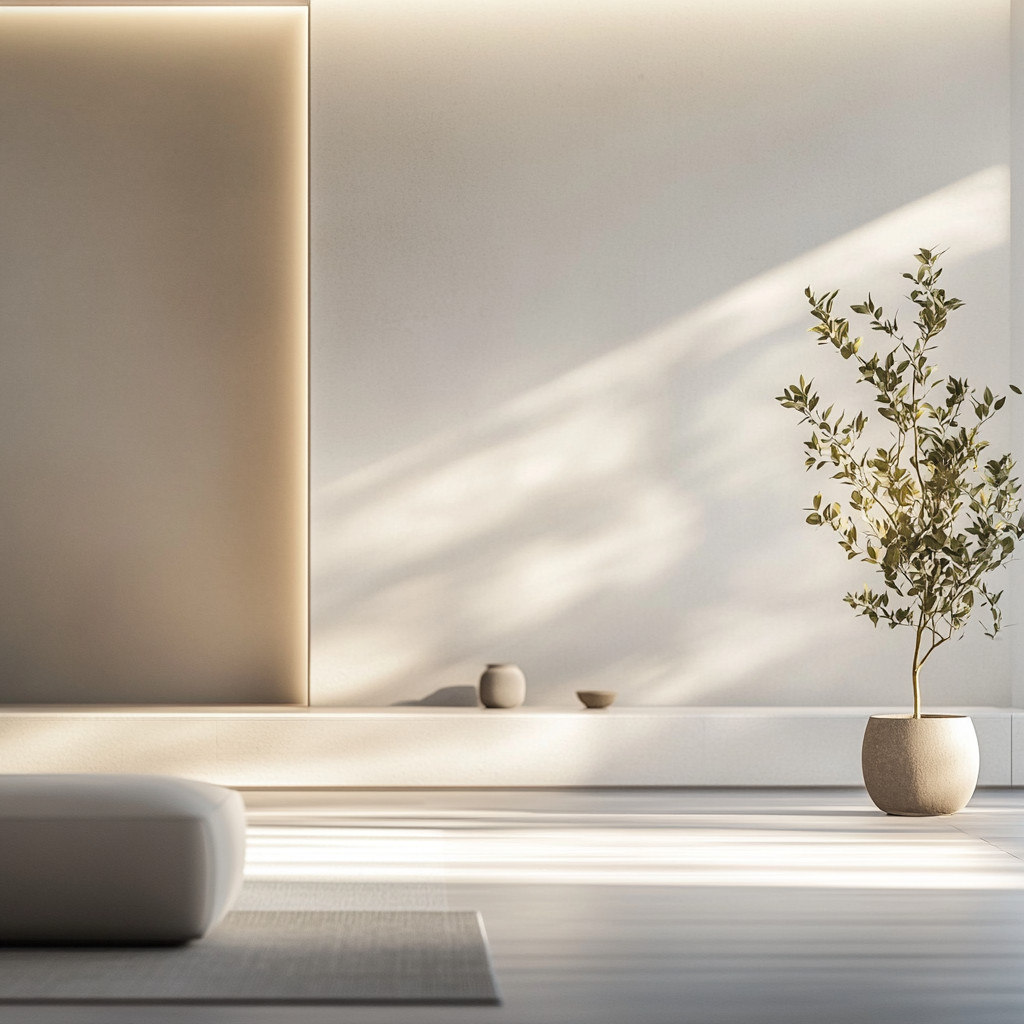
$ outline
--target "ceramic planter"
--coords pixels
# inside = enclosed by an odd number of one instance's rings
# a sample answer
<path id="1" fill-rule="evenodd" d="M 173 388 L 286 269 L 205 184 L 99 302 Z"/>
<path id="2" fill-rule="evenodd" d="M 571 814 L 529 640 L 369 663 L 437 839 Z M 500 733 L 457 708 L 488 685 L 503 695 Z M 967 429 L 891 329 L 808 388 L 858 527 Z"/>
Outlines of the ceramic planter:
<path id="1" fill-rule="evenodd" d="M 866 788 L 874 804 L 888 814 L 906 816 L 928 816 L 950 814 L 962 809 L 970 799 L 976 787 L 979 769 L 979 748 L 972 720 L 967 716 L 927 715 L 915 719 L 909 714 L 870 716 L 864 736 L 862 750 L 862 769 Z"/>
<path id="2" fill-rule="evenodd" d="M 479 687 L 480 700 L 486 708 L 504 709 L 515 708 L 525 701 L 526 684 L 524 674 L 520 668 L 513 664 L 489 664 L 481 677 Z"/>

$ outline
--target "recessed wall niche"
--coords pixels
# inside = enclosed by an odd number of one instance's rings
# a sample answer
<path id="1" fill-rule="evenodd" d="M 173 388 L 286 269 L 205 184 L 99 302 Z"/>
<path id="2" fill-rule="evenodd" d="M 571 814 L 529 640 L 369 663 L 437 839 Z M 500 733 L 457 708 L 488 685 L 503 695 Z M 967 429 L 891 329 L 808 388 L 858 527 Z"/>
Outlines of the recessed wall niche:
<path id="1" fill-rule="evenodd" d="M 0 703 L 301 703 L 307 700 L 307 259 L 307 10 L 303 7 L 50 7 L 0 7 Z"/>

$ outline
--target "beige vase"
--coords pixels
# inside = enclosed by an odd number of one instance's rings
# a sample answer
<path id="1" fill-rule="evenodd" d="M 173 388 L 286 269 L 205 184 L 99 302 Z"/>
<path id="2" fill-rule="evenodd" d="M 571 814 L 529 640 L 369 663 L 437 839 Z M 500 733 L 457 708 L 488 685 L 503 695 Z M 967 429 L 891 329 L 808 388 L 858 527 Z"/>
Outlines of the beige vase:
<path id="1" fill-rule="evenodd" d="M 510 709 L 522 705 L 525 699 L 526 689 L 525 675 L 519 667 L 513 664 L 488 664 L 480 679 L 479 688 L 480 699 L 485 708 L 500 709 Z"/>
<path id="2" fill-rule="evenodd" d="M 979 748 L 972 720 L 967 716 L 925 715 L 916 719 L 906 714 L 871 716 L 866 727 L 862 749 L 862 766 L 864 781 L 869 795 L 877 807 L 889 814 L 905 816 L 928 816 L 950 814 L 962 809 L 970 799 L 976 787 L 979 769 Z"/>

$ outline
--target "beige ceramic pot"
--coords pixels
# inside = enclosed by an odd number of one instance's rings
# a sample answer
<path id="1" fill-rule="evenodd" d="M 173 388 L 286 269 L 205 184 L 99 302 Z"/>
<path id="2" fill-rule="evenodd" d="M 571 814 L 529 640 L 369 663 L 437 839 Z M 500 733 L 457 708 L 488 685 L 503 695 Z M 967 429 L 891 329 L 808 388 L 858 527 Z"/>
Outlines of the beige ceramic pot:
<path id="1" fill-rule="evenodd" d="M 972 720 L 967 716 L 925 715 L 916 719 L 909 714 L 870 716 L 864 736 L 862 750 L 862 768 L 866 788 L 874 804 L 888 814 L 906 816 L 930 816 L 954 813 L 966 805 L 975 791 L 979 769 L 979 748 Z"/>
<path id="2" fill-rule="evenodd" d="M 511 664 L 488 664 L 479 682 L 479 694 L 481 702 L 485 708 L 500 709 L 510 709 L 522 705 L 525 699 L 526 689 L 525 675 L 518 666 Z"/>

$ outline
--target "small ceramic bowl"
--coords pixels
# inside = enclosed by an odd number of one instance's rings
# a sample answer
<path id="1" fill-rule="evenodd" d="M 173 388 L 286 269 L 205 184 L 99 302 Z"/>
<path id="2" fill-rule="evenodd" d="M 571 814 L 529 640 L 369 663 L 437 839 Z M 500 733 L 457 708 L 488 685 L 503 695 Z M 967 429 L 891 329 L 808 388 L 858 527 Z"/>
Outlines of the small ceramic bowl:
<path id="1" fill-rule="evenodd" d="M 592 709 L 600 709 L 605 708 L 611 705 L 618 693 L 614 691 L 576 691 L 576 695 L 587 708 Z"/>

